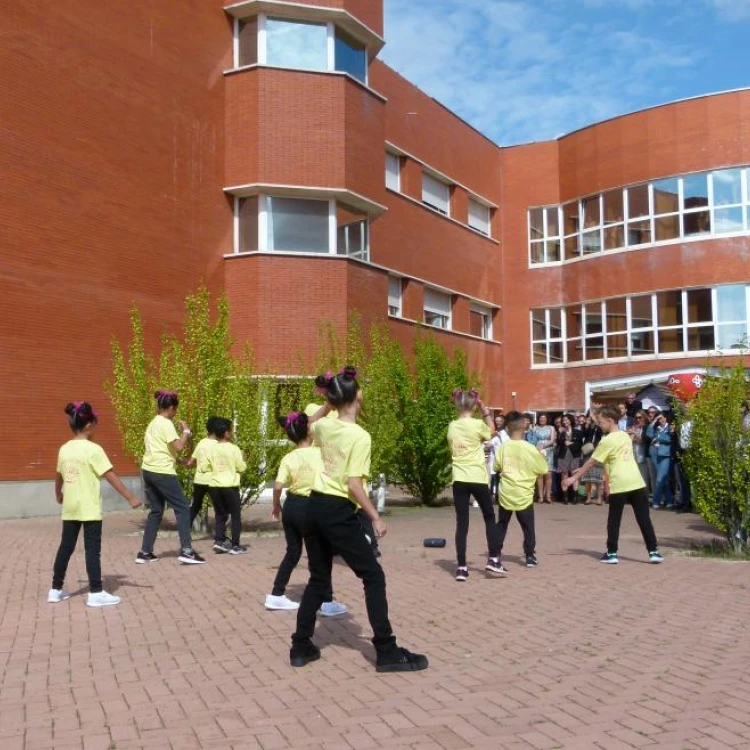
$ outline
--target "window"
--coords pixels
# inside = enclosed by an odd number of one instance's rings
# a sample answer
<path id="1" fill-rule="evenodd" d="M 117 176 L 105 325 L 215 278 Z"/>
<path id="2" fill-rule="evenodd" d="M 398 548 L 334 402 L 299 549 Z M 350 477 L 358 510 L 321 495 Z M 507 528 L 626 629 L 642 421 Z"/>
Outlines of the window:
<path id="1" fill-rule="evenodd" d="M 560 308 L 552 309 L 536 309 L 531 311 L 532 327 L 532 364 L 558 364 L 564 362 L 563 351 L 563 329 L 564 311 Z"/>
<path id="2" fill-rule="evenodd" d="M 365 46 L 346 33 L 337 29 L 335 35 L 335 70 L 346 73 L 352 76 L 363 83 L 367 83 L 367 51 Z"/>
<path id="3" fill-rule="evenodd" d="M 337 233 L 337 253 L 362 260 L 369 260 L 369 241 L 368 223 L 366 219 L 359 219 L 338 226 Z"/>
<path id="4" fill-rule="evenodd" d="M 711 176 L 713 191 L 713 226 L 715 234 L 738 233 L 744 232 L 744 226 L 742 205 L 743 201 L 742 190 L 742 169 L 729 169 L 713 172 Z"/>
<path id="5" fill-rule="evenodd" d="M 555 206 L 553 207 L 531 209 L 529 213 L 530 257 L 532 264 L 557 262 L 561 260 L 561 231 L 560 208 Z"/>
<path id="6" fill-rule="evenodd" d="M 747 310 L 746 289 L 744 285 L 721 286 L 716 289 L 716 296 L 717 348 L 721 350 L 741 349 L 747 346 L 748 331 L 747 326 Z"/>
<path id="7" fill-rule="evenodd" d="M 399 193 L 401 188 L 400 183 L 401 157 L 395 154 L 386 151 L 386 187 Z"/>
<path id="8" fill-rule="evenodd" d="M 487 206 L 469 197 L 468 208 L 468 225 L 472 228 L 487 236 L 490 236 L 490 208 Z"/>
<path id="9" fill-rule="evenodd" d="M 661 292 L 656 295 L 658 338 L 658 349 L 660 354 L 669 353 L 680 353 L 685 351 L 684 331 L 683 298 L 682 290 Z"/>
<path id="10" fill-rule="evenodd" d="M 238 252 L 250 252 L 259 250 L 259 240 L 258 226 L 259 222 L 258 213 L 259 200 L 257 196 L 252 197 L 237 199 L 236 204 L 236 211 L 237 233 L 235 250 Z"/>
<path id="11" fill-rule="evenodd" d="M 329 231 L 330 201 L 269 197 L 267 201 L 268 211 L 268 227 L 267 250 L 272 251 L 323 253 L 330 253 Z"/>
<path id="12" fill-rule="evenodd" d="M 640 295 L 630 298 L 630 351 L 632 356 L 654 355 L 655 349 L 653 299 L 651 295 Z"/>
<path id="13" fill-rule="evenodd" d="M 682 206 L 683 210 L 682 219 L 683 236 L 687 236 L 710 233 L 711 229 L 710 210 L 709 212 L 708 173 L 690 175 L 682 179 Z"/>
<path id="14" fill-rule="evenodd" d="M 425 288 L 424 293 L 424 324 L 440 328 L 447 329 L 451 329 L 451 307 L 452 303 L 451 296 L 433 289 Z"/>
<path id="15" fill-rule="evenodd" d="M 605 251 L 622 248 L 625 244 L 624 239 L 624 194 L 622 190 L 618 189 L 607 192 L 602 195 L 603 211 L 603 245 Z"/>
<path id="16" fill-rule="evenodd" d="M 446 184 L 426 173 L 423 173 L 422 184 L 422 199 L 423 203 L 437 210 L 441 213 L 448 216 L 450 215 L 450 187 Z"/>
<path id="17" fill-rule="evenodd" d="M 579 256 L 579 242 L 578 244 L 580 226 L 579 205 L 577 201 L 562 205 L 563 217 L 564 247 L 564 259 L 570 259 Z"/>
<path id="18" fill-rule="evenodd" d="M 239 57 L 236 63 L 240 66 L 254 65 L 258 63 L 258 17 L 254 17 L 245 21 L 238 21 L 238 37 L 237 41 Z"/>
<path id="19" fill-rule="evenodd" d="M 599 360 L 604 358 L 604 338 L 603 333 L 604 329 L 603 322 L 602 303 L 587 303 L 583 308 L 584 336 L 584 356 L 587 361 L 592 360 Z"/>
<path id="20" fill-rule="evenodd" d="M 267 18 L 265 22 L 265 30 L 266 52 L 265 63 L 274 66 L 319 71 L 328 71 L 328 25 Z"/>
<path id="21" fill-rule="evenodd" d="M 627 299 L 623 298 L 612 299 L 605 301 L 605 319 L 606 342 L 605 359 L 628 357 L 627 321 Z"/>
<path id="22" fill-rule="evenodd" d="M 388 281 L 388 314 L 392 316 L 401 317 L 402 315 L 402 279 L 398 277 L 389 276 Z"/>
<path id="23" fill-rule="evenodd" d="M 470 334 L 488 340 L 492 339 L 492 318 L 491 313 L 488 309 L 477 306 L 472 306 L 470 310 Z"/>

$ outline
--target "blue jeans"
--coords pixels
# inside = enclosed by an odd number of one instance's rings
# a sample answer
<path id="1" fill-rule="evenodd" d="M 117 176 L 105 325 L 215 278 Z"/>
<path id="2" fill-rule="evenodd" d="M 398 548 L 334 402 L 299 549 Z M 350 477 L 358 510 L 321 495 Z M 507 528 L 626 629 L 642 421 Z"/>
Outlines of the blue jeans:
<path id="1" fill-rule="evenodd" d="M 656 474 L 656 484 L 653 495 L 652 502 L 653 507 L 659 507 L 663 505 L 673 506 L 674 500 L 669 480 L 672 462 L 670 457 L 664 457 L 654 456 L 653 459 L 655 464 Z"/>

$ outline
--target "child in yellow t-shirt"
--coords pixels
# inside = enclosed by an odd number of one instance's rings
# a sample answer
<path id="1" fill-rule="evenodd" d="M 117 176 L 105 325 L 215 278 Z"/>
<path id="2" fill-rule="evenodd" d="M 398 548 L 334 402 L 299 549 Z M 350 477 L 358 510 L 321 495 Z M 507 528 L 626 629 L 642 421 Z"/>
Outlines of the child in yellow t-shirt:
<path id="1" fill-rule="evenodd" d="M 206 472 L 209 479 L 209 493 L 215 509 L 215 541 L 213 548 L 215 552 L 236 555 L 247 553 L 247 547 L 240 544 L 241 526 L 240 475 L 248 468 L 241 451 L 232 441 L 232 421 L 225 418 L 215 418 L 214 431 L 217 441 L 206 454 L 205 465 L 199 462 L 198 470 Z M 231 542 L 225 535 L 227 520 L 231 515 Z"/>
<path id="2" fill-rule="evenodd" d="M 102 510 L 100 478 L 105 478 L 135 509 L 141 505 L 140 500 L 127 489 L 115 472 L 103 449 L 92 440 L 98 421 L 97 415 L 90 404 L 85 402 L 68 403 L 65 409 L 74 437 L 61 447 L 58 456 L 55 490 L 57 502 L 62 505 L 62 539 L 55 559 L 52 586 L 48 595 L 48 602 L 57 603 L 69 599 L 71 595 L 62 588 L 70 559 L 75 549 L 80 530 L 83 528 L 87 572 L 89 579 L 90 592 L 87 599 L 87 606 L 94 607 L 117 605 L 121 599 L 103 590 L 101 568 Z"/>
<path id="3" fill-rule="evenodd" d="M 496 454 L 493 470 L 501 473 L 498 528 L 500 539 L 499 551 L 501 553 L 510 520 L 514 512 L 523 532 L 523 547 L 526 567 L 533 568 L 537 566 L 534 509 L 534 490 L 539 476 L 544 476 L 549 470 L 546 457 L 537 447 L 525 439 L 525 424 L 524 415 L 516 411 L 511 411 L 506 417 L 506 426 L 510 439 L 501 445 Z M 508 571 L 500 564 L 504 575 Z"/>
<path id="4" fill-rule="evenodd" d="M 304 534 L 305 517 L 316 475 L 324 470 L 320 449 L 312 445 L 312 439 L 308 427 L 308 414 L 293 412 L 285 417 L 279 417 L 279 423 L 296 448 L 282 458 L 273 489 L 273 509 L 271 515 L 272 520 L 282 522 L 287 545 L 286 553 L 279 567 L 273 586 L 272 593 L 266 596 L 265 608 L 271 610 L 297 610 L 300 604 L 291 600 L 285 594 L 287 584 L 301 557 Z M 347 613 L 346 606 L 333 600 L 332 586 L 331 586 L 319 611 L 324 616 L 336 616 Z M 287 491 L 282 511 L 281 495 L 285 487 Z"/>
<path id="5" fill-rule="evenodd" d="M 209 417 L 206 423 L 206 437 L 200 440 L 194 450 L 190 459 L 184 463 L 187 467 L 197 466 L 193 481 L 193 493 L 190 517 L 191 527 L 202 510 L 205 496 L 209 493 L 209 475 L 197 467 L 205 465 L 208 453 L 217 441 L 214 432 L 215 428 L 214 424 L 218 417 Z"/>
<path id="6" fill-rule="evenodd" d="M 452 456 L 453 495 L 456 517 L 456 529 L 455 540 L 457 559 L 456 581 L 467 581 L 469 574 L 466 555 L 471 496 L 475 498 L 481 509 L 485 526 L 487 547 L 489 554 L 485 571 L 503 576 L 504 572 L 499 561 L 499 541 L 484 455 L 484 445 L 494 434 L 495 426 L 490 413 L 485 407 L 476 391 L 455 390 L 452 396 L 459 416 L 449 424 L 447 437 Z M 475 408 L 481 409 L 482 421 L 473 417 Z"/>
<path id="7" fill-rule="evenodd" d="M 656 535 L 650 518 L 648 494 L 642 474 L 635 458 L 631 435 L 618 427 L 621 417 L 619 409 L 605 404 L 594 411 L 595 418 L 604 435 L 590 458 L 576 471 L 563 481 L 563 490 L 596 465 L 603 465 L 609 477 L 610 490 L 607 529 L 607 549 L 600 561 L 606 564 L 619 564 L 618 548 L 621 519 L 625 504 L 631 505 L 648 553 L 649 562 L 655 565 L 664 561 L 658 549 Z"/>

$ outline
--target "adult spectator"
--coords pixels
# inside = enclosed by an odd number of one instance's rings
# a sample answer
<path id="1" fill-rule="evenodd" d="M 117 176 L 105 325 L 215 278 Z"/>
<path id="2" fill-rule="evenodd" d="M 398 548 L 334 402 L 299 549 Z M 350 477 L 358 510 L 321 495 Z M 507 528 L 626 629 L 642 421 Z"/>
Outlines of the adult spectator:
<path id="1" fill-rule="evenodd" d="M 660 412 L 656 406 L 652 405 L 646 410 L 646 424 L 642 439 L 647 458 L 647 466 L 649 474 L 649 480 L 648 485 L 651 491 L 652 497 L 656 487 L 656 466 L 654 461 L 652 460 L 650 448 L 656 429 L 656 422 L 659 416 Z"/>
<path id="2" fill-rule="evenodd" d="M 629 415 L 627 405 L 625 402 L 620 402 L 618 405 L 619 416 L 618 421 L 618 429 L 625 432 L 631 430 L 634 422 L 634 417 Z"/>
<path id="3" fill-rule="evenodd" d="M 560 477 L 562 487 L 563 480 L 572 474 L 579 468 L 583 441 L 583 431 L 574 425 L 573 417 L 566 413 L 562 418 L 560 429 L 557 436 L 557 442 L 555 454 L 556 461 L 555 465 Z M 567 505 L 570 499 L 573 504 L 577 504 L 578 479 L 571 488 L 561 490 L 562 501 Z"/>
<path id="4" fill-rule="evenodd" d="M 538 502 L 551 504 L 552 478 L 552 473 L 554 466 L 554 458 L 556 438 L 555 430 L 553 426 L 549 424 L 548 416 L 545 414 L 538 415 L 537 424 L 534 430 L 534 435 L 535 445 L 547 462 L 548 470 L 546 474 L 538 476 L 537 484 Z"/>
<path id="5" fill-rule="evenodd" d="M 677 443 L 676 462 L 676 468 L 680 491 L 680 502 L 674 507 L 678 513 L 692 512 L 692 496 L 689 478 L 686 473 L 684 464 L 686 455 L 689 450 L 692 434 L 692 420 L 686 411 L 685 417 L 680 426 Z"/>
<path id="6" fill-rule="evenodd" d="M 636 413 L 631 435 L 636 462 L 649 492 L 653 492 L 653 488 L 650 484 L 650 477 L 648 465 L 648 446 L 645 434 L 647 423 L 647 417 L 645 412 L 642 410 Z"/>
<path id="7" fill-rule="evenodd" d="M 665 415 L 660 413 L 653 424 L 648 429 L 653 430 L 649 447 L 650 458 L 655 467 L 656 477 L 655 488 L 651 504 L 654 509 L 661 508 L 672 509 L 674 505 L 674 499 L 669 481 L 671 468 L 673 464 L 673 450 L 674 432 Z"/>
<path id="8" fill-rule="evenodd" d="M 628 416 L 634 420 L 637 413 L 643 410 L 643 406 L 641 401 L 637 399 L 635 393 L 628 393 L 625 399 L 625 402 Z"/>

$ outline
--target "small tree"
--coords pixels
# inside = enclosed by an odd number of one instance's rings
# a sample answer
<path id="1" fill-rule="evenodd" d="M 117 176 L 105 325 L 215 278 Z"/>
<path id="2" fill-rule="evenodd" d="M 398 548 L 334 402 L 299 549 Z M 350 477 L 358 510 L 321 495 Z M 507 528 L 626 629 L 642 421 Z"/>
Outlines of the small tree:
<path id="1" fill-rule="evenodd" d="M 457 349 L 450 358 L 431 333 L 420 332 L 415 340 L 414 353 L 413 378 L 400 382 L 401 396 L 400 418 L 403 428 L 399 438 L 394 460 L 397 479 L 412 495 L 428 505 L 434 504 L 439 495 L 451 482 L 451 455 L 447 440 L 447 428 L 456 414 L 450 397 L 455 388 L 468 388 L 470 381 L 465 354 Z"/>
<path id="2" fill-rule="evenodd" d="M 686 469 L 691 485 L 695 505 L 704 519 L 721 530 L 734 551 L 738 553 L 747 553 L 750 527 L 750 435 L 743 427 L 743 407 L 748 397 L 748 386 L 744 365 L 740 363 L 732 368 L 722 367 L 718 375 L 706 378 L 699 394 L 689 406 L 686 418 L 691 422 L 690 447 L 685 456 Z"/>

